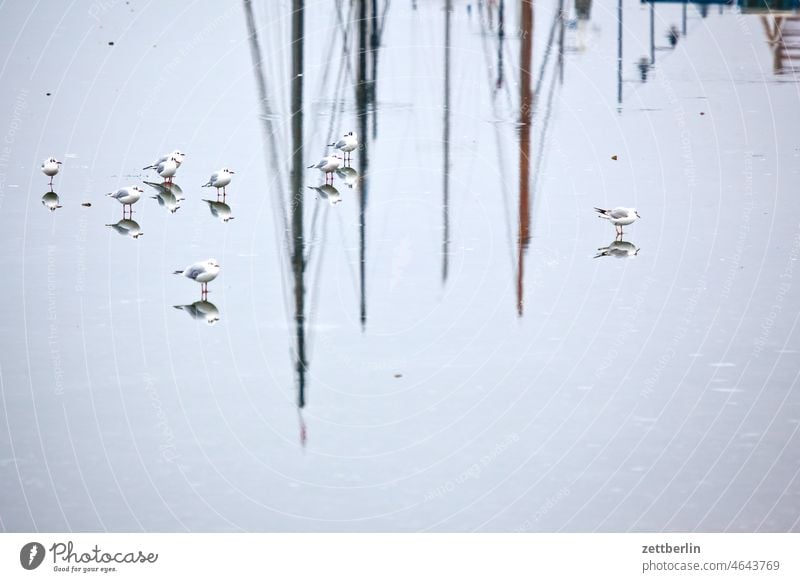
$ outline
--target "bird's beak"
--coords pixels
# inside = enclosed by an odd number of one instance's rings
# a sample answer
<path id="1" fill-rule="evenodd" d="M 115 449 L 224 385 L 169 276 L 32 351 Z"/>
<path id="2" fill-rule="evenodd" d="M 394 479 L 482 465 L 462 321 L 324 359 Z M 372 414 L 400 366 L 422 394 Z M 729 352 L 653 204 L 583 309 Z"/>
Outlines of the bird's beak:
<path id="1" fill-rule="evenodd" d="M 228 172 L 231 174 L 235 174 L 237 172 L 233 171 Z"/>
<path id="2" fill-rule="evenodd" d="M 60 165 L 63 163 L 60 161 L 55 162 L 59 165 Z"/>

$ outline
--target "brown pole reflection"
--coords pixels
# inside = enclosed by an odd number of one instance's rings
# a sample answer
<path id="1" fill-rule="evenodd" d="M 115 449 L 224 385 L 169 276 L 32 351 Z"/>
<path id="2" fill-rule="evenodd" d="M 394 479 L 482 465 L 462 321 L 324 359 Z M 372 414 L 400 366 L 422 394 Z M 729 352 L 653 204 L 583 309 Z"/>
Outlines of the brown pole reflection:
<path id="1" fill-rule="evenodd" d="M 519 151 L 519 222 L 517 278 L 517 312 L 520 317 L 523 313 L 524 254 L 530 239 L 530 162 L 531 128 L 533 93 L 531 86 L 532 73 L 533 19 L 533 7 L 532 0 L 521 0 L 520 84 Z"/>

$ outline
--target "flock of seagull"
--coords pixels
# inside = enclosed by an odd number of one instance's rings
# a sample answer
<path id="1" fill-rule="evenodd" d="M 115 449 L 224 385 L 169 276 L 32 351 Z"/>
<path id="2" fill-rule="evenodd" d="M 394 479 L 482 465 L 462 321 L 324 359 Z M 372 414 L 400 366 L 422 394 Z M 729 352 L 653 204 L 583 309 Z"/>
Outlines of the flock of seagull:
<path id="1" fill-rule="evenodd" d="M 359 147 L 358 136 L 351 130 L 337 141 L 327 145 L 342 152 L 343 156 L 335 154 L 325 156 L 318 163 L 307 167 L 319 169 L 325 176 L 325 185 L 317 187 L 309 186 L 333 205 L 341 200 L 333 185 L 334 173 L 338 172 L 345 179 L 345 183 L 352 187 L 352 182 L 359 174 L 349 166 L 352 153 Z M 201 301 L 187 306 L 175 306 L 197 317 L 202 317 L 212 324 L 219 319 L 213 304 L 207 303 L 208 283 L 216 279 L 220 271 L 220 266 L 216 259 L 210 258 L 191 264 L 183 269 L 175 270 L 174 274 L 182 276 L 201 284 Z M 161 184 L 145 182 L 159 190 L 159 203 L 166 206 L 174 214 L 179 207 L 177 203 L 185 199 L 174 196 L 172 192 L 173 187 L 177 188 L 173 180 L 186 157 L 185 153 L 176 150 L 162 156 L 142 170 L 153 170 L 165 181 Z M 136 239 L 143 234 L 136 222 L 132 220 L 133 206 L 145 191 L 137 185 L 130 185 L 105 195 L 121 203 L 123 210 L 123 219 L 115 225 L 107 225 Z M 216 188 L 217 200 L 202 200 L 209 204 L 212 213 L 225 222 L 233 218 L 230 214 L 230 207 L 225 204 L 227 193 L 226 189 L 236 172 L 226 166 L 212 174 L 202 187 Z M 52 190 L 54 177 L 58 174 L 63 163 L 52 156 L 42 162 L 41 171 L 50 178 L 49 185 Z M 61 207 L 58 196 L 52 191 L 43 196 L 42 202 L 51 212 Z"/>
<path id="2" fill-rule="evenodd" d="M 307 168 L 320 170 L 325 176 L 325 184 L 317 187 L 309 186 L 333 205 L 341 200 L 333 185 L 334 174 L 338 172 L 348 181 L 348 177 L 357 176 L 357 172 L 349 167 L 352 152 L 359 148 L 358 136 L 352 130 L 335 142 L 327 145 L 341 151 L 343 156 L 336 154 L 328 155 Z M 201 301 L 191 305 L 175 307 L 188 311 L 195 317 L 203 317 L 211 324 L 219 319 L 213 304 L 207 303 L 208 283 L 216 279 L 220 271 L 220 266 L 216 259 L 209 258 L 173 272 L 201 284 Z M 599 253 L 594 257 L 611 256 L 619 258 L 633 256 L 640 251 L 633 244 L 622 240 L 623 228 L 635 222 L 640 216 L 635 208 L 621 207 L 606 209 L 594 207 L 598 217 L 609 221 L 615 228 L 616 238 L 610 245 L 598 249 Z M 163 191 L 166 196 L 159 196 L 159 202 L 164 205 L 173 213 L 178 209 L 177 202 L 184 198 L 168 200 L 166 195 L 174 185 L 173 179 L 186 157 L 183 152 L 176 150 L 161 157 L 142 170 L 153 170 L 165 181 L 161 184 L 144 182 Z M 136 239 L 142 235 L 138 225 L 132 218 L 132 207 L 144 192 L 138 185 L 131 185 L 106 194 L 123 205 L 123 220 L 112 226 Z M 210 205 L 212 213 L 226 222 L 231 219 L 230 208 L 224 203 L 227 195 L 226 187 L 230 184 L 235 172 L 226 166 L 212 174 L 201 187 L 212 187 L 216 189 L 217 201 L 203 199 Z M 62 162 L 50 156 L 42 164 L 41 170 L 50 180 L 49 185 L 52 189 L 53 179 L 59 172 Z M 49 191 L 41 201 L 52 211 L 61 207 L 58 203 L 58 196 Z"/>

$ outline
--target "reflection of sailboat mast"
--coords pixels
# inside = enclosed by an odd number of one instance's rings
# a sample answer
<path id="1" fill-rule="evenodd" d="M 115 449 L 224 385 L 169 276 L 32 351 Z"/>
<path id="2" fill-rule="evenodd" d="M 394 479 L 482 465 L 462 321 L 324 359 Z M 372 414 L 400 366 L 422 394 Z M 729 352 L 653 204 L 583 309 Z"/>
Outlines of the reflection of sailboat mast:
<path id="1" fill-rule="evenodd" d="M 450 80 L 451 26 L 452 0 L 446 0 L 445 11 L 445 47 L 444 72 L 443 150 L 443 232 L 442 255 L 442 282 L 446 281 L 448 273 L 449 255 L 449 184 L 450 152 Z"/>
<path id="2" fill-rule="evenodd" d="M 359 130 L 359 134 L 362 138 L 362 147 L 360 151 L 359 160 L 361 164 L 361 178 L 359 188 L 359 214 L 360 262 L 360 319 L 363 330 L 366 324 L 366 284 L 365 280 L 366 262 L 365 242 L 366 226 L 366 208 L 368 192 L 368 114 L 367 110 L 369 86 L 367 78 L 367 0 L 358 0 L 358 54 L 356 92 L 356 104 Z"/>
<path id="3" fill-rule="evenodd" d="M 503 85 L 503 78 L 504 74 L 503 63 L 503 48 L 505 35 L 504 24 L 504 10 L 505 4 L 504 0 L 500 0 L 499 4 L 498 25 L 498 75 L 496 85 L 496 89 L 500 89 Z"/>
<path id="4" fill-rule="evenodd" d="M 533 12 L 532 0 L 521 0 L 521 31 L 520 86 L 519 153 L 519 187 L 520 191 L 519 206 L 518 266 L 517 271 L 517 305 L 518 315 L 522 315 L 523 307 L 524 253 L 530 239 L 530 160 L 531 118 L 533 98 L 531 87 Z"/>
<path id="5" fill-rule="evenodd" d="M 305 373 L 307 368 L 305 337 L 305 297 L 304 274 L 305 268 L 303 218 L 303 101 L 303 30 L 304 0 L 293 0 L 292 25 L 292 57 L 291 110 L 292 164 L 290 173 L 292 234 L 292 264 L 294 279 L 295 318 L 296 332 L 296 368 L 298 384 L 298 408 L 305 407 Z"/>

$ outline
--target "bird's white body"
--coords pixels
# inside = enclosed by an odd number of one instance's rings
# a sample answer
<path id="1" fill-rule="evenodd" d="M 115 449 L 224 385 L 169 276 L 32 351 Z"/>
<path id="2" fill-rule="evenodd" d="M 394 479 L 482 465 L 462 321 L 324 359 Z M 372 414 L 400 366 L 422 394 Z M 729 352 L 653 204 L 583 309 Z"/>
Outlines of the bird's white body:
<path id="1" fill-rule="evenodd" d="M 207 183 L 202 186 L 205 187 L 224 188 L 231 182 L 232 176 L 235 172 L 227 168 L 223 168 L 212 174 Z"/>
<path id="2" fill-rule="evenodd" d="M 207 283 L 213 280 L 218 276 L 220 270 L 220 266 L 214 258 L 193 264 L 180 271 L 175 271 L 175 274 L 179 274 L 200 283 Z"/>
<path id="3" fill-rule="evenodd" d="M 59 166 L 63 163 L 51 157 L 43 161 L 41 168 L 42 172 L 47 176 L 52 178 L 54 176 L 59 173 Z"/>
<path id="4" fill-rule="evenodd" d="M 595 207 L 595 211 L 597 212 L 599 217 L 607 220 L 615 226 L 617 234 L 619 235 L 623 234 L 622 227 L 629 225 L 636 221 L 640 216 L 635 208 L 619 207 L 612 209 L 603 209 Z"/>
<path id="5" fill-rule="evenodd" d="M 597 209 L 600 217 L 608 220 L 616 226 L 626 226 L 631 224 L 636 221 L 639 216 L 635 208 L 618 207 L 616 208 L 607 210 Z"/>
<path id="6" fill-rule="evenodd" d="M 353 132 L 348 132 L 350 133 L 345 134 L 342 138 L 333 144 L 333 147 L 345 153 L 349 153 L 353 151 L 358 148 L 359 143 L 358 142 L 357 134 Z"/>
<path id="7" fill-rule="evenodd" d="M 139 200 L 143 190 L 137 186 L 131 186 L 122 188 L 113 193 L 108 193 L 107 196 L 115 199 L 123 205 L 131 205 L 135 203 Z"/>
<path id="8" fill-rule="evenodd" d="M 156 169 L 158 174 L 163 178 L 170 180 L 176 173 L 179 166 L 178 161 L 173 157 L 171 157 L 166 160 L 159 163 Z"/>
<path id="9" fill-rule="evenodd" d="M 171 158 L 175 160 L 177 167 L 180 167 L 184 160 L 186 155 L 178 150 L 174 150 L 174 151 L 161 157 L 152 164 L 143 168 L 144 170 L 151 169 L 157 169 L 159 165 L 165 162 Z"/>
<path id="10" fill-rule="evenodd" d="M 330 155 L 323 158 L 316 164 L 308 167 L 318 169 L 324 173 L 331 173 L 338 169 L 341 165 L 342 161 L 340 157 L 335 155 Z"/>

